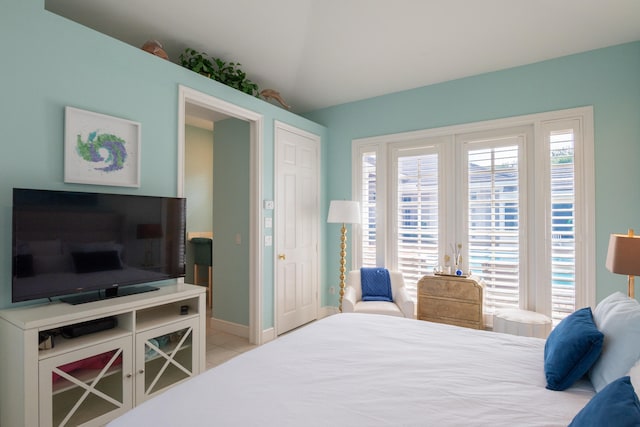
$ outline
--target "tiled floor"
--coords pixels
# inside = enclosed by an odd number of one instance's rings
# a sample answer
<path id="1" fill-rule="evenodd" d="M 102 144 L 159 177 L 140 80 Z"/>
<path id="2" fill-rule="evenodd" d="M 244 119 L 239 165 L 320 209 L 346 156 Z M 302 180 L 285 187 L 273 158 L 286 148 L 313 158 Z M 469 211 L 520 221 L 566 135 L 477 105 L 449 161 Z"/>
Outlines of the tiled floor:
<path id="1" fill-rule="evenodd" d="M 211 326 L 212 322 L 208 316 L 207 319 L 206 354 L 206 369 L 209 369 L 222 363 L 246 351 L 256 347 L 255 345 L 250 344 L 248 339 L 224 332 L 214 330 Z"/>

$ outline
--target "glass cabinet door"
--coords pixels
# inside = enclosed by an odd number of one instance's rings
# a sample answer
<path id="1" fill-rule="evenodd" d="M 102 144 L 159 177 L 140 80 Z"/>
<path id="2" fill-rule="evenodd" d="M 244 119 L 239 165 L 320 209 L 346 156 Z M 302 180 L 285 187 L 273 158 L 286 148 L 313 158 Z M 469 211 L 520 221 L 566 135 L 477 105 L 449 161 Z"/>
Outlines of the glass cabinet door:
<path id="1" fill-rule="evenodd" d="M 40 426 L 75 426 L 90 421 L 99 421 L 102 416 L 106 421 L 132 408 L 132 384 L 131 337 L 114 340 L 42 360 L 40 364 Z"/>
<path id="2" fill-rule="evenodd" d="M 137 374 L 136 383 L 136 405 L 167 388 L 194 376 L 198 371 L 198 340 L 193 337 L 198 335 L 194 331 L 198 326 L 197 319 L 191 319 L 142 332 L 137 334 L 136 363 Z"/>

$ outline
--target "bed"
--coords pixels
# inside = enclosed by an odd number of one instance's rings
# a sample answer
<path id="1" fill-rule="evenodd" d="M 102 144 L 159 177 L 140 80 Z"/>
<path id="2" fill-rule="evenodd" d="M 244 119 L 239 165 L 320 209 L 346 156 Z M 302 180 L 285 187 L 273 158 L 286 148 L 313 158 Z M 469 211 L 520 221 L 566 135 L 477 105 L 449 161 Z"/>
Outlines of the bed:
<path id="1" fill-rule="evenodd" d="M 480 425 L 503 426 L 567 426 L 596 392 L 588 379 L 580 379 L 564 391 L 553 391 L 545 388 L 544 355 L 545 340 L 470 329 L 404 318 L 356 313 L 343 313 L 319 320 L 231 360 L 165 392 L 111 422 L 110 427 L 133 426 L 321 426 L 459 426 Z"/>

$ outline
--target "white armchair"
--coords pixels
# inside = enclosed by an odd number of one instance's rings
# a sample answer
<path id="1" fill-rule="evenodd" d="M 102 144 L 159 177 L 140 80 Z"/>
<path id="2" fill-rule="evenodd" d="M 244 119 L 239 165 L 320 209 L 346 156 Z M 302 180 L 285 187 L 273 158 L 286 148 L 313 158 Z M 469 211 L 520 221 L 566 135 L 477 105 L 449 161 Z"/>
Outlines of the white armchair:
<path id="1" fill-rule="evenodd" d="M 410 298 L 404 285 L 404 281 L 402 273 L 397 271 L 389 271 L 391 285 L 391 289 L 393 302 L 381 301 L 362 301 L 361 275 L 360 270 L 353 270 L 348 273 L 346 285 L 342 303 L 343 312 L 350 312 L 380 314 L 411 318 L 414 318 L 414 303 Z"/>

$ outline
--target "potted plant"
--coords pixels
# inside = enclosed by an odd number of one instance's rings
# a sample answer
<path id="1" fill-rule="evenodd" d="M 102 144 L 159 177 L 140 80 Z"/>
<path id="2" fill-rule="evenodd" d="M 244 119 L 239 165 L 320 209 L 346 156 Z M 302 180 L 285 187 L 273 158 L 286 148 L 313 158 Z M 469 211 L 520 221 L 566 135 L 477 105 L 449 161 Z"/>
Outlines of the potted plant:
<path id="1" fill-rule="evenodd" d="M 209 78 L 213 75 L 214 69 L 212 61 L 203 53 L 197 52 L 195 49 L 188 48 L 182 53 L 181 53 L 179 58 L 182 66 L 205 76 Z"/>
<path id="2" fill-rule="evenodd" d="M 226 62 L 218 58 L 209 57 L 206 53 L 199 52 L 188 47 L 180 56 L 180 64 L 184 67 L 236 89 L 253 96 L 259 97 L 259 92 L 258 85 L 247 78 L 246 73 L 240 69 L 240 63 Z"/>

